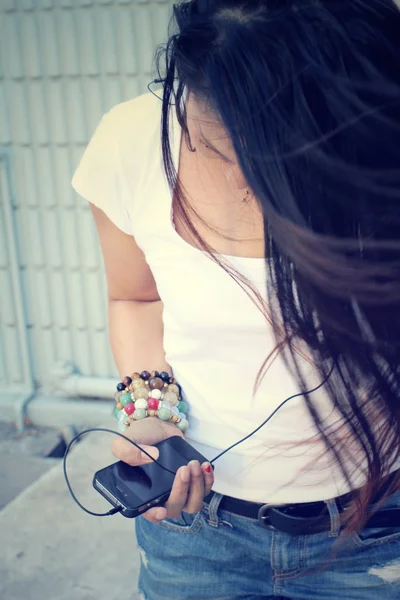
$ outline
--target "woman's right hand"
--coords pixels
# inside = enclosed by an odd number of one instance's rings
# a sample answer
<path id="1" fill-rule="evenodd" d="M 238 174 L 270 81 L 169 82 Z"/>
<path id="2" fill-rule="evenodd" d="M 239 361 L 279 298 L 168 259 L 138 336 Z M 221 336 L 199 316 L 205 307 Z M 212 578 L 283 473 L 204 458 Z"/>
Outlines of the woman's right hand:
<path id="1" fill-rule="evenodd" d="M 178 518 L 182 512 L 195 513 L 200 511 L 204 497 L 208 495 L 211 490 L 214 480 L 213 470 L 208 462 L 201 464 L 197 461 L 192 461 L 187 465 L 178 469 L 170 495 L 164 507 L 152 508 L 142 514 L 146 519 L 155 523 L 167 518 Z M 145 419 L 131 423 L 124 435 L 137 443 L 156 460 L 159 456 L 159 450 L 153 445 L 174 436 L 184 437 L 183 433 L 172 423 L 166 422 L 154 417 L 150 417 Z M 150 463 L 151 459 L 129 442 L 118 436 L 112 442 L 112 452 L 115 457 L 132 466 L 139 466 Z"/>

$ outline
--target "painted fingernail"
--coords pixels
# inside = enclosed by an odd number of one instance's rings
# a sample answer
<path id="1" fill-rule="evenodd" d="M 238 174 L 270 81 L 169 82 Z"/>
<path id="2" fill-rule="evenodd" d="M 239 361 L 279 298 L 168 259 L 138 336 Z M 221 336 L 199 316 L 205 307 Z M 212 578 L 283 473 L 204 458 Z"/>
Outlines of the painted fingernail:
<path id="1" fill-rule="evenodd" d="M 208 474 L 212 473 L 211 472 L 211 467 L 210 463 L 204 463 L 203 465 L 204 471 Z"/>
<path id="2" fill-rule="evenodd" d="M 185 483 L 189 483 L 190 479 L 190 469 L 187 467 L 182 467 L 181 470 L 181 480 Z"/>

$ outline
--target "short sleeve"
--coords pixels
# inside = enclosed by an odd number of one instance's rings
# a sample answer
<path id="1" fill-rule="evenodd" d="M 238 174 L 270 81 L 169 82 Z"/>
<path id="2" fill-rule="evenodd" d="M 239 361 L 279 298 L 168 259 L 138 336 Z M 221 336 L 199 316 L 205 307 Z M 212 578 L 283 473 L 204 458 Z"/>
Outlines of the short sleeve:
<path id="1" fill-rule="evenodd" d="M 132 234 L 132 225 L 130 211 L 131 197 L 124 176 L 118 149 L 119 133 L 123 127 L 118 118 L 118 111 L 112 110 L 103 116 L 87 146 L 72 179 L 72 186 L 78 194 L 103 211 L 107 216 L 119 229 L 128 234 Z"/>

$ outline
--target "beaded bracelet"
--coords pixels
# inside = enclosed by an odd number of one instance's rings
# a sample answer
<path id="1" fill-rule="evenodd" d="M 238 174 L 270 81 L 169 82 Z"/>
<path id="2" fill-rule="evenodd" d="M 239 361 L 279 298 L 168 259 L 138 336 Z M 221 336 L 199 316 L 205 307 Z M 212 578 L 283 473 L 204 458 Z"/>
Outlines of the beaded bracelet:
<path id="1" fill-rule="evenodd" d="M 117 386 L 117 391 L 114 397 L 116 404 L 113 413 L 118 422 L 118 428 L 122 432 L 135 420 L 139 420 L 149 417 L 157 417 L 162 420 L 174 422 L 181 431 L 185 432 L 189 425 L 187 418 L 187 405 L 181 398 L 181 388 L 176 379 L 164 371 L 160 373 L 156 371 L 144 371 L 140 373 L 134 372 L 131 377 L 127 376 Z"/>

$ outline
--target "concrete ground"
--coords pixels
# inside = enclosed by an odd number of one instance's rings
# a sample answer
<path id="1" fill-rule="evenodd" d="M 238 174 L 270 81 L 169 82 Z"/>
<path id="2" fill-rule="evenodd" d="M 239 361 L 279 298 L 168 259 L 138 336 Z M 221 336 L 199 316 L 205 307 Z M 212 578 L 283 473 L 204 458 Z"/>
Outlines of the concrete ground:
<path id="1" fill-rule="evenodd" d="M 18 434 L 13 424 L 0 421 L 0 509 L 5 506 L 42 475 L 58 463 L 57 459 L 46 458 L 57 446 L 60 442 L 59 433 L 54 429 L 38 427 L 27 427 L 22 434 Z"/>
<path id="2" fill-rule="evenodd" d="M 4 507 L 0 512 L 0 600 L 138 600 L 137 583 L 139 556 L 134 537 L 134 522 L 119 515 L 101 518 L 87 515 L 73 502 L 65 483 L 60 460 L 33 457 L 31 463 L 22 454 L 7 452 L 0 442 L 0 485 L 2 489 Z M 102 433 L 91 433 L 72 449 L 68 461 L 68 470 L 71 484 L 77 496 L 84 506 L 95 512 L 106 512 L 111 507 L 92 487 L 92 478 L 95 471 L 114 461 L 109 449 L 112 436 Z M 18 495 L 21 480 L 31 477 L 29 485 Z M 113 427 L 112 421 L 104 425 Z"/>

